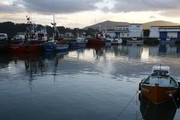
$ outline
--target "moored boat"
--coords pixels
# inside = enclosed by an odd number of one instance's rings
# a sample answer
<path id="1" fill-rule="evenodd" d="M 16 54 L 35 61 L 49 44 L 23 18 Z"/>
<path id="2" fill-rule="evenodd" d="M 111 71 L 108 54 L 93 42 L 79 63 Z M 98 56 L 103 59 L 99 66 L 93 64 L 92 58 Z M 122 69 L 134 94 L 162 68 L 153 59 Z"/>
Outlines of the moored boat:
<path id="1" fill-rule="evenodd" d="M 69 47 L 69 45 L 67 44 L 60 44 L 56 43 L 55 51 L 58 52 L 63 51 L 67 51 Z"/>
<path id="2" fill-rule="evenodd" d="M 6 33 L 0 33 L 0 52 L 3 52 L 8 50 L 8 45 L 9 45 L 8 41 L 8 37 Z"/>
<path id="3" fill-rule="evenodd" d="M 49 41 L 43 44 L 43 48 L 45 52 L 55 52 L 64 51 L 68 50 L 69 46 L 68 44 L 63 44 L 63 41 L 62 43 L 63 40 L 59 41 L 58 38 L 59 36 L 59 32 L 56 26 L 54 14 L 53 16 L 53 23 L 50 23 L 53 25 L 54 31 L 52 40 Z M 58 36 L 55 35 L 57 35 L 58 33 Z"/>
<path id="4" fill-rule="evenodd" d="M 97 39 L 96 38 L 88 40 L 88 45 L 105 45 L 105 40 L 103 39 Z"/>
<path id="5" fill-rule="evenodd" d="M 142 45 L 144 41 L 137 38 L 132 38 L 127 40 L 126 41 L 129 46 L 130 45 L 134 44 L 138 45 Z"/>
<path id="6" fill-rule="evenodd" d="M 42 48 L 40 44 L 35 45 L 31 44 L 27 44 L 21 43 L 23 44 L 11 44 L 9 48 L 10 50 L 10 52 L 15 53 L 35 53 L 43 51 L 42 50 Z"/>
<path id="7" fill-rule="evenodd" d="M 86 41 L 85 37 L 77 37 L 74 41 L 70 42 L 71 49 L 72 48 L 82 48 L 86 47 L 87 43 L 87 39 Z"/>
<path id="8" fill-rule="evenodd" d="M 114 39 L 109 37 L 108 36 L 105 40 L 105 45 L 107 46 L 111 46 L 112 42 L 113 40 L 114 42 Z"/>
<path id="9" fill-rule="evenodd" d="M 122 39 L 120 38 L 118 39 L 114 39 L 111 44 L 111 45 L 116 46 L 123 44 L 122 43 Z"/>
<path id="10" fill-rule="evenodd" d="M 101 45 L 105 45 L 105 38 L 102 34 L 98 33 L 100 34 L 96 34 L 95 37 L 96 38 L 92 38 L 88 40 L 88 45 L 91 46 Z"/>
<path id="11" fill-rule="evenodd" d="M 159 66 L 154 66 L 152 72 L 152 74 L 145 79 L 141 81 L 139 88 L 143 96 L 153 103 L 154 104 L 159 104 L 164 103 L 168 101 L 176 98 L 178 93 L 179 84 L 178 83 L 170 74 L 170 67 L 166 66 L 161 66 L 161 65 Z"/>

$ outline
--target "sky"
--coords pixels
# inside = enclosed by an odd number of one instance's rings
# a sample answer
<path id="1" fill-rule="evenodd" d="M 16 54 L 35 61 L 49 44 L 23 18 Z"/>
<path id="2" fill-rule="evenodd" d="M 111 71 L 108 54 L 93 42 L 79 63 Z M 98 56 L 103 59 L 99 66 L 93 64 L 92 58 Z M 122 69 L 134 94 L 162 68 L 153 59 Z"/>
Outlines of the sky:
<path id="1" fill-rule="evenodd" d="M 11 21 L 17 23 L 26 23 L 26 15 L 30 16 L 33 23 L 45 25 L 50 25 L 53 20 L 53 13 L 55 16 L 56 22 L 58 26 L 63 26 L 73 28 L 77 27 L 82 28 L 94 24 L 108 20 L 121 22 L 142 23 L 158 20 L 162 20 L 180 23 L 180 0 L 0 0 L 0 22 Z"/>

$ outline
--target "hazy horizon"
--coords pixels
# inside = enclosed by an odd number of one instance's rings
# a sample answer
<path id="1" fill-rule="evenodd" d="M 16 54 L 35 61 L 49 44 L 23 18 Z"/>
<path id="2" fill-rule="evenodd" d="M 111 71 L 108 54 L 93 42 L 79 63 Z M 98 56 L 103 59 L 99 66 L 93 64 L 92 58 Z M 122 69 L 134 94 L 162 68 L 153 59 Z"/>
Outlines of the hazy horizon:
<path id="1" fill-rule="evenodd" d="M 77 28 L 75 27 L 81 28 L 95 24 L 100 22 L 107 21 L 107 20 L 121 22 L 140 23 L 144 23 L 159 20 L 167 21 L 176 23 L 180 23 L 179 20 L 180 16 L 177 11 L 180 10 L 179 3 L 180 5 L 180 1 L 176 0 L 153 0 L 149 1 L 143 0 L 78 0 L 80 1 L 72 0 L 16 0 L 0 0 L 0 22 L 11 21 L 17 23 L 26 23 L 26 15 L 31 17 L 33 23 L 45 25 L 50 25 L 53 20 L 52 14 L 55 14 L 56 20 L 58 26 L 64 26 L 72 28 Z"/>

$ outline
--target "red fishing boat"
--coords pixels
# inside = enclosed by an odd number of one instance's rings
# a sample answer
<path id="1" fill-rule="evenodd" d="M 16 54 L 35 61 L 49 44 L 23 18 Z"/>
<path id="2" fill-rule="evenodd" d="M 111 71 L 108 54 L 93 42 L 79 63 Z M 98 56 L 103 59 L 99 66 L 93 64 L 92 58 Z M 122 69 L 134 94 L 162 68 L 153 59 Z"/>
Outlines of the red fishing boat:
<path id="1" fill-rule="evenodd" d="M 25 33 L 24 37 L 21 41 L 21 43 L 17 44 L 12 44 L 9 46 L 10 52 L 17 53 L 35 53 L 40 52 L 44 49 L 42 49 L 42 44 L 49 39 L 47 37 L 47 32 L 45 28 L 41 28 L 41 30 L 37 31 L 37 26 L 30 21 L 30 17 L 27 17 L 27 26 L 28 24 L 27 31 Z"/>
<path id="2" fill-rule="evenodd" d="M 170 73 L 170 68 L 167 66 L 155 66 L 154 65 L 152 74 L 147 78 L 141 81 L 139 88 L 143 96 L 153 103 L 157 105 L 158 104 L 164 103 L 170 100 L 171 100 L 175 99 L 178 93 L 179 84 L 178 83 L 171 75 L 170 77 L 169 71 Z"/>
<path id="3" fill-rule="evenodd" d="M 102 39 L 92 39 L 88 40 L 88 45 L 105 45 L 105 41 Z"/>
<path id="4" fill-rule="evenodd" d="M 88 40 L 88 45 L 92 46 L 95 45 L 105 45 L 105 40 L 102 36 L 102 34 L 97 34 L 96 37 Z"/>
<path id="5" fill-rule="evenodd" d="M 36 45 L 32 44 L 13 44 L 11 45 L 10 46 L 10 51 L 14 53 L 35 53 L 43 51 L 42 50 L 41 44 L 34 44 Z"/>

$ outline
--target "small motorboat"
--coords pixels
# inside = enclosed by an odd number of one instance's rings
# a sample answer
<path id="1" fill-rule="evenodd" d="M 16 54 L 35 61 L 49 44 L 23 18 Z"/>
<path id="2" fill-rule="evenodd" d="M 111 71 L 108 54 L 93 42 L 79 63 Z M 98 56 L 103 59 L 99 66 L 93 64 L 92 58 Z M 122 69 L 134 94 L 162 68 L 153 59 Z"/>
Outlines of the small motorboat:
<path id="1" fill-rule="evenodd" d="M 113 40 L 111 44 L 114 46 L 116 46 L 121 45 L 123 41 L 122 40 L 120 37 L 118 40 L 118 38 L 114 40 Z"/>
<path id="2" fill-rule="evenodd" d="M 112 42 L 114 39 L 109 37 L 108 36 L 105 40 L 105 46 L 111 46 Z"/>
<path id="3" fill-rule="evenodd" d="M 170 75 L 170 67 L 166 66 L 161 66 L 162 65 L 158 66 L 153 66 L 152 70 L 152 74 L 140 82 L 139 86 L 139 90 L 140 90 L 142 95 L 154 104 L 158 105 L 159 104 L 164 103 L 170 100 L 177 98 L 178 91 L 179 85 L 177 81 Z"/>
<path id="4" fill-rule="evenodd" d="M 87 44 L 88 41 L 87 41 L 85 37 L 77 37 L 74 41 L 70 42 L 70 46 L 73 48 L 85 48 Z"/>

